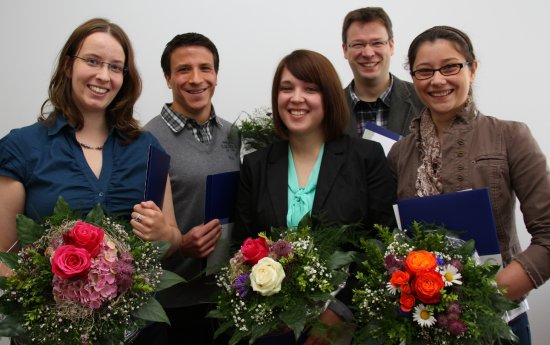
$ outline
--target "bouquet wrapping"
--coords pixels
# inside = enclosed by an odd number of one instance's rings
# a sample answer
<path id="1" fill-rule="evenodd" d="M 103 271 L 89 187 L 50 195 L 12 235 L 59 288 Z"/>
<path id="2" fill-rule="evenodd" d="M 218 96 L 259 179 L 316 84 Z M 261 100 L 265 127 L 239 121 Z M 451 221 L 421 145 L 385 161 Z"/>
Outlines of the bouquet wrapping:
<path id="1" fill-rule="evenodd" d="M 392 233 L 386 228 L 377 226 L 382 241 L 371 239 L 362 241 L 365 256 L 358 274 L 359 288 L 355 289 L 353 299 L 358 326 L 355 338 L 357 343 L 382 344 L 491 344 L 498 339 L 513 339 L 514 335 L 501 316 L 505 311 L 513 309 L 516 305 L 505 297 L 496 285 L 495 275 L 500 266 L 478 263 L 473 240 L 465 242 L 454 237 L 444 228 L 431 228 L 419 223 L 413 223 L 409 233 L 397 230 Z"/>
<path id="2" fill-rule="evenodd" d="M 0 322 L 0 336 L 18 337 L 25 343 L 48 344 L 120 344 L 126 336 L 143 325 L 144 320 L 169 322 L 160 304 L 152 296 L 154 292 L 183 281 L 181 277 L 161 269 L 160 261 L 168 245 L 143 241 L 127 230 L 123 224 L 105 216 L 99 205 L 90 212 L 84 220 L 78 218 L 61 197 L 55 207 L 53 215 L 40 224 L 22 215 L 17 216 L 17 231 L 22 248 L 17 254 L 1 253 L 0 259 L 13 270 L 14 275 L 0 278 L 0 287 L 3 291 L 0 301 L 0 313 L 5 316 Z"/>

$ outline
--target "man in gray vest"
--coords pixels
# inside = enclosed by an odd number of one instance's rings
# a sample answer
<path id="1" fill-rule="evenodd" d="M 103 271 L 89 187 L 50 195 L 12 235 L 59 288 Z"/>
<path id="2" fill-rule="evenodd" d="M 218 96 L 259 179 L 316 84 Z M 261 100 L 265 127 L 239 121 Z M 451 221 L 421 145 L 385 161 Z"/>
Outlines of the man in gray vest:
<path id="1" fill-rule="evenodd" d="M 390 61 L 394 51 L 393 33 L 391 20 L 385 11 L 379 7 L 366 7 L 349 12 L 344 19 L 342 33 L 342 44 L 344 55 L 348 62 L 353 73 L 354 78 L 345 90 L 346 96 L 350 110 L 350 123 L 346 132 L 351 135 L 362 136 L 367 122 L 373 122 L 398 134 L 403 135 L 408 134 L 410 121 L 423 110 L 423 105 L 417 96 L 413 86 L 410 82 L 402 81 L 389 72 Z"/>
<path id="2" fill-rule="evenodd" d="M 173 100 L 162 107 L 161 112 L 144 127 L 155 135 L 171 158 L 170 175 L 177 224 L 183 235 L 179 251 L 164 260 L 163 267 L 182 276 L 189 282 L 174 286 L 157 294 L 157 298 L 165 309 L 172 326 L 158 322 L 142 330 L 136 344 L 212 344 L 216 325 L 214 319 L 204 317 L 215 305 L 214 293 L 216 288 L 213 275 L 201 275 L 205 258 L 214 251 L 221 232 L 220 220 L 215 219 L 204 224 L 205 208 L 205 188 L 207 175 L 240 170 L 239 136 L 230 135 L 231 123 L 217 116 L 211 101 L 217 82 L 219 59 L 217 48 L 209 38 L 197 33 L 187 33 L 175 36 L 166 46 L 161 58 L 161 64 L 167 85 L 172 92 Z M 227 343 L 227 339 L 217 338 L 219 344 Z"/>

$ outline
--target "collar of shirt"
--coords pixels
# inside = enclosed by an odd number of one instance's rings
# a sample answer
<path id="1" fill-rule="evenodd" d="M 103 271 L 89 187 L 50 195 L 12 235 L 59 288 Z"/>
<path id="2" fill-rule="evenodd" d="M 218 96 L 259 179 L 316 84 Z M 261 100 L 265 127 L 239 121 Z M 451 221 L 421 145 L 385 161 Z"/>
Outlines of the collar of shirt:
<path id="1" fill-rule="evenodd" d="M 170 129 L 175 133 L 179 133 L 181 131 L 192 121 L 196 123 L 193 119 L 187 117 L 175 111 L 171 107 L 171 103 L 166 103 L 163 107 L 161 111 L 161 116 Z M 205 124 L 213 124 L 219 126 L 220 128 L 224 125 L 217 119 L 213 105 L 210 116 L 210 117 Z"/>
<path id="2" fill-rule="evenodd" d="M 384 104 L 388 107 L 390 107 L 391 93 L 393 85 L 393 76 L 390 72 L 390 83 L 389 85 L 379 97 L 379 98 L 382 102 Z M 352 80 L 351 85 L 349 89 L 350 90 L 350 94 L 353 104 L 354 108 L 359 101 L 361 101 L 357 95 L 356 94 L 354 88 L 355 88 L 354 81 L 355 80 Z"/>
<path id="3" fill-rule="evenodd" d="M 48 136 L 56 136 L 61 132 L 65 130 L 72 130 L 74 133 L 74 128 L 68 123 L 67 119 L 63 116 L 57 116 L 56 120 L 53 126 L 48 128 Z M 110 126 L 109 132 L 109 136 L 115 134 L 123 140 L 127 139 L 126 133 L 121 132 L 114 126 Z"/>

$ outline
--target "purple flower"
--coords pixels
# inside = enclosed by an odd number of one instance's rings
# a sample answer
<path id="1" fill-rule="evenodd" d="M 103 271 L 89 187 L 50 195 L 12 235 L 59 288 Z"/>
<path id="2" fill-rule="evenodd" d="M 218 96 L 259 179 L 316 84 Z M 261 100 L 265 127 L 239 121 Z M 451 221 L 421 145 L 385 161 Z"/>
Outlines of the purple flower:
<path id="1" fill-rule="evenodd" d="M 456 314 L 460 315 L 461 313 L 461 307 L 459 303 L 457 302 L 451 302 L 447 308 L 447 312 L 450 314 Z"/>
<path id="2" fill-rule="evenodd" d="M 440 256 L 437 256 L 436 261 L 437 261 L 437 265 L 440 266 L 446 265 L 444 264 L 446 263 L 444 258 Z"/>
<path id="3" fill-rule="evenodd" d="M 456 259 L 453 259 L 450 261 L 450 265 L 454 266 L 458 271 L 459 273 L 462 270 L 463 266 L 463 265 L 460 261 Z"/>
<path id="4" fill-rule="evenodd" d="M 248 273 L 244 273 L 242 274 L 241 274 L 233 281 L 232 286 L 237 292 L 239 295 L 239 297 L 243 298 L 248 294 L 249 290 L 249 278 L 250 274 Z"/>
<path id="5" fill-rule="evenodd" d="M 452 335 L 458 336 L 462 335 L 467 331 L 467 327 L 462 320 L 449 320 L 447 326 L 447 328 Z"/>
<path id="6" fill-rule="evenodd" d="M 275 254 L 275 258 L 273 259 L 277 260 L 281 258 L 282 257 L 288 257 L 292 252 L 292 245 L 288 242 L 285 240 L 279 240 L 273 244 L 271 248 L 271 251 Z"/>
<path id="7" fill-rule="evenodd" d="M 403 268 L 403 262 L 396 257 L 395 255 L 391 254 L 384 258 L 384 265 L 390 274 L 392 274 L 397 270 L 399 270 Z"/>
<path id="8" fill-rule="evenodd" d="M 437 318 L 437 323 L 440 327 L 445 328 L 447 328 L 449 320 L 447 315 L 445 314 L 439 314 Z"/>

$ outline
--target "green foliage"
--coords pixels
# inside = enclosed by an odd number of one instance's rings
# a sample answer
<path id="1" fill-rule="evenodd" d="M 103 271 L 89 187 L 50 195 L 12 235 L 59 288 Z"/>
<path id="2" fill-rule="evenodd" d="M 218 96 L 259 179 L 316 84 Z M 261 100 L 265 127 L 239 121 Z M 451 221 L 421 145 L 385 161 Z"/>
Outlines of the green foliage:
<path id="1" fill-rule="evenodd" d="M 240 120 L 240 123 L 238 127 L 243 144 L 244 150 L 257 150 L 267 146 L 278 139 L 275 133 L 271 115 L 272 115 L 271 111 L 268 107 L 256 108 L 252 115 L 243 111 L 246 116 L 246 118 Z"/>

